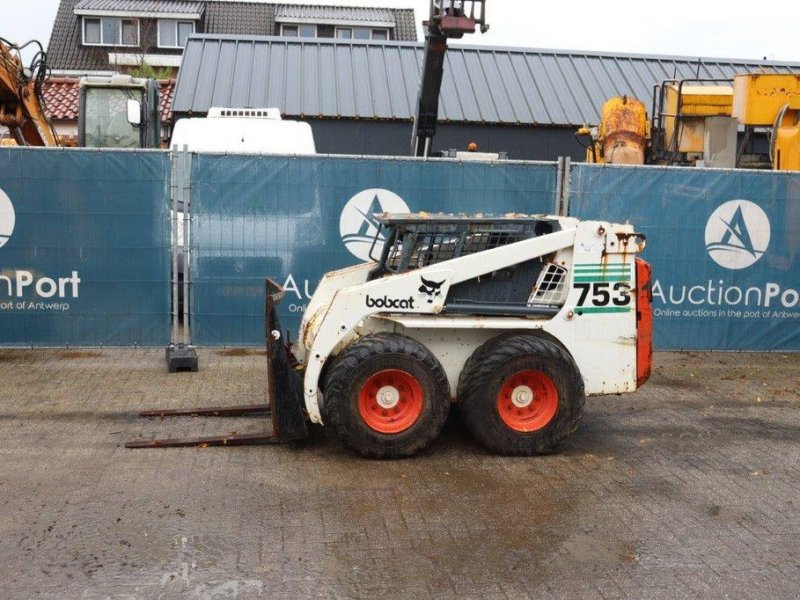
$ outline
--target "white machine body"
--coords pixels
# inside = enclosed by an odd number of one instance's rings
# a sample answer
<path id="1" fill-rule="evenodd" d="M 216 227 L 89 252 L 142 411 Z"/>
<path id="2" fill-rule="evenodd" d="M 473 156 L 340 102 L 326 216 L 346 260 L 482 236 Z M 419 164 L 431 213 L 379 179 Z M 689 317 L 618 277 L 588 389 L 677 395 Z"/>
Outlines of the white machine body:
<path id="1" fill-rule="evenodd" d="M 501 332 L 539 330 L 565 347 L 582 373 L 587 395 L 609 394 L 635 391 L 637 384 L 637 327 L 636 256 L 645 247 L 644 237 L 630 225 L 552 216 L 540 216 L 559 225 L 558 231 L 399 273 L 370 278 L 377 264 L 373 261 L 326 274 L 320 282 L 306 310 L 293 354 L 305 368 L 303 380 L 305 409 L 313 422 L 322 423 L 321 377 L 327 362 L 359 337 L 379 332 L 401 333 L 425 345 L 442 364 L 454 395 L 463 366 L 475 349 Z M 539 257 L 545 264 L 537 285 L 532 288 L 528 304 L 558 305 L 555 314 L 521 316 L 450 314 L 446 303 L 451 287 Z"/>

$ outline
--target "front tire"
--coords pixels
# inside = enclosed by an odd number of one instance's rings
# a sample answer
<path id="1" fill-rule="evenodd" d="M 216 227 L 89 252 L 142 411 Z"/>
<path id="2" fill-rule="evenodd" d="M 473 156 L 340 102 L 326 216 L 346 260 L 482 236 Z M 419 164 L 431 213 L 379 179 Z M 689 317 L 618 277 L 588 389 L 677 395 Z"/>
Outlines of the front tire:
<path id="1" fill-rule="evenodd" d="M 485 447 L 496 453 L 510 455 L 531 455 L 551 453 L 557 450 L 577 427 L 585 402 L 583 379 L 573 359 L 565 349 L 551 340 L 529 334 L 514 334 L 499 340 L 491 340 L 475 351 L 481 359 L 469 363 L 469 370 L 462 375 L 459 401 L 464 419 L 473 436 Z"/>
<path id="2" fill-rule="evenodd" d="M 325 420 L 333 428 L 344 443 L 364 456 L 375 458 L 397 458 L 410 456 L 420 451 L 438 436 L 448 415 L 450 400 L 449 387 L 446 375 L 441 365 L 428 349 L 413 339 L 398 334 L 382 333 L 364 337 L 348 347 L 336 357 L 327 375 L 324 390 Z"/>

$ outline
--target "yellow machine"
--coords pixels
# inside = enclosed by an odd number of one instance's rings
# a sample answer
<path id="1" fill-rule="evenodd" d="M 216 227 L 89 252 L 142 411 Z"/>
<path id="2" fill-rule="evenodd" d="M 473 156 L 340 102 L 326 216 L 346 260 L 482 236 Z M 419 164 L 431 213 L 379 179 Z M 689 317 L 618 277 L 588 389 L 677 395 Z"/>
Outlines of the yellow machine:
<path id="1" fill-rule="evenodd" d="M 610 98 L 602 107 L 600 125 L 594 134 L 591 146 L 587 148 L 587 161 L 599 163 L 641 165 L 645 163 L 645 153 L 649 131 L 646 105 L 639 100 L 625 96 Z M 579 131 L 579 135 L 591 134 L 588 128 Z"/>
<path id="2" fill-rule="evenodd" d="M 800 74 L 737 74 L 733 80 L 668 80 L 655 87 L 652 114 L 648 121 L 646 106 L 640 101 L 626 96 L 611 98 L 602 106 L 600 124 L 595 128 L 583 127 L 577 132 L 578 140 L 590 135 L 591 143 L 586 145 L 588 162 L 621 164 L 659 164 L 732 168 L 737 167 L 800 170 Z"/>
<path id="3" fill-rule="evenodd" d="M 706 124 L 707 117 L 731 117 L 733 98 L 733 88 L 729 86 L 709 85 L 684 85 L 672 83 L 665 87 L 666 112 L 663 119 L 664 138 L 667 151 L 674 152 L 702 154 L 705 146 Z"/>
<path id="4" fill-rule="evenodd" d="M 743 125 L 750 127 L 769 127 L 769 157 L 774 170 L 800 170 L 800 75 L 774 74 L 747 74 L 734 77 L 734 92 L 733 115 Z"/>

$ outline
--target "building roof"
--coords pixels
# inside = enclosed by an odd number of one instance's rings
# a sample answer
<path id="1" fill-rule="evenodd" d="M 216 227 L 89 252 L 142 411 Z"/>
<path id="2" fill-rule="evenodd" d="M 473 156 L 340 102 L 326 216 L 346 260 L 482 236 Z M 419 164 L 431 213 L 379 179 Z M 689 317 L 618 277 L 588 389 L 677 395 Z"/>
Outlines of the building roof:
<path id="1" fill-rule="evenodd" d="M 139 15 L 200 15 L 197 31 L 209 34 L 256 35 L 273 35 L 277 33 L 276 22 L 293 22 L 362 23 L 393 23 L 393 36 L 398 40 L 417 41 L 416 23 L 413 9 L 379 9 L 293 4 L 286 5 L 269 2 L 205 0 L 60 0 L 48 48 L 48 60 L 50 67 L 56 70 L 82 72 L 116 70 L 109 63 L 109 53 L 117 51 L 113 46 L 82 46 L 81 17 L 75 12 L 120 13 Z M 153 48 L 144 50 L 149 54 L 180 54 L 180 50 Z M 139 50 L 127 48 L 119 52 L 130 52 Z M 283 16 L 277 17 L 277 10 Z"/>
<path id="2" fill-rule="evenodd" d="M 177 0 L 79 0 L 74 7 L 75 14 L 85 11 L 100 12 L 117 12 L 131 14 L 139 16 L 162 15 L 192 15 L 201 14 L 204 7 L 204 2 Z"/>
<path id="3" fill-rule="evenodd" d="M 48 79 L 43 85 L 43 94 L 45 105 L 45 114 L 50 119 L 58 121 L 64 120 L 69 121 L 77 120 L 79 111 L 79 78 L 56 77 Z M 175 80 L 159 81 L 160 91 L 160 114 L 162 123 L 172 123 L 172 105 L 175 86 Z"/>
<path id="4" fill-rule="evenodd" d="M 424 47 L 415 43 L 330 40 L 302 40 L 273 37 L 241 37 L 202 35 L 189 38 L 175 92 L 174 112 L 180 115 L 205 113 L 211 106 L 240 107 L 277 107 L 288 116 L 305 117 L 410 120 L 415 113 Z M 649 103 L 654 85 L 666 79 L 699 77 L 731 79 L 735 73 L 761 71 L 800 72 L 800 63 L 697 58 L 478 46 L 451 46 L 447 53 L 440 102 L 440 121 L 526 125 L 576 126 L 598 122 L 600 105 L 611 96 L 627 94 Z"/>
<path id="5" fill-rule="evenodd" d="M 58 120 L 76 120 L 78 115 L 79 93 L 78 80 L 71 78 L 50 78 L 44 84 L 42 89 L 45 106 L 45 114 L 49 119 Z"/>
<path id="6" fill-rule="evenodd" d="M 206 7 L 204 32 L 211 33 L 249 35 L 272 35 L 276 34 L 275 21 L 275 8 L 272 4 L 239 2 L 208 2 Z"/>
<path id="7" fill-rule="evenodd" d="M 357 7 L 329 6 L 303 5 L 277 5 L 276 10 L 276 21 L 283 22 L 297 22 L 322 20 L 327 21 L 342 21 L 394 23 L 395 19 L 393 11 L 389 9 Z"/>

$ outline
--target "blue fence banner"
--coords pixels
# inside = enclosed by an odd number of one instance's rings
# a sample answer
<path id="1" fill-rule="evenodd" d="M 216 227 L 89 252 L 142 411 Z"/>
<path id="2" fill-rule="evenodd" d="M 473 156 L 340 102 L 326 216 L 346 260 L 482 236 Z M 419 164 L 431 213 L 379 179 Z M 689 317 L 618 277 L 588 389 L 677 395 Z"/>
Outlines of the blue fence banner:
<path id="1" fill-rule="evenodd" d="M 569 214 L 581 218 L 631 222 L 649 238 L 643 257 L 653 265 L 654 343 L 660 349 L 800 351 L 800 267 L 797 260 L 800 249 L 800 173 L 761 171 L 678 168 L 602 166 L 581 164 L 571 166 Z"/>
<path id="2" fill-rule="evenodd" d="M 367 260 L 377 229 L 372 214 L 376 212 L 405 212 L 412 211 L 503 214 L 511 212 L 552 213 L 555 202 L 557 173 L 555 163 L 491 163 L 343 157 L 293 157 L 193 155 L 191 181 L 191 259 L 193 341 L 202 345 L 258 345 L 264 343 L 264 277 L 271 276 L 287 290 L 278 312 L 284 326 L 296 334 L 305 307 L 323 273 Z"/>
<path id="3" fill-rule="evenodd" d="M 165 345 L 169 340 L 170 282 L 169 155 L 162 152 L 0 148 L 0 346 L 98 346 Z"/>

